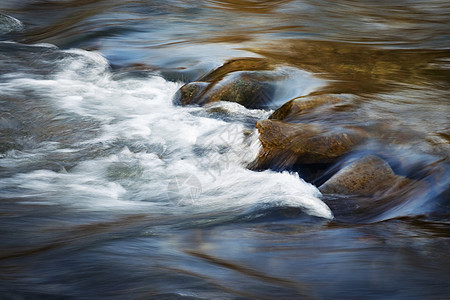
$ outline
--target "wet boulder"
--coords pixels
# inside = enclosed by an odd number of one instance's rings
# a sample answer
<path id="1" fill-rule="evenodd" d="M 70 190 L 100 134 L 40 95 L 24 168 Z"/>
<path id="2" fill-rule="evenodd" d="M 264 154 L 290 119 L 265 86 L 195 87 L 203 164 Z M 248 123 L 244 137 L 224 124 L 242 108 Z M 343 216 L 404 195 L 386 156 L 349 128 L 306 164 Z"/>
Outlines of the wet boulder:
<path id="1" fill-rule="evenodd" d="M 263 58 L 240 58 L 227 61 L 223 65 L 200 78 L 196 81 L 184 85 L 176 94 L 173 100 L 174 104 L 179 105 L 201 105 L 221 101 L 226 101 L 238 103 L 248 108 L 262 108 L 267 106 L 273 96 L 275 88 L 275 81 L 280 80 L 280 75 L 276 73 L 272 62 Z"/>
<path id="2" fill-rule="evenodd" d="M 207 100 L 210 104 L 212 102 L 223 101 L 236 102 L 247 108 L 258 108 L 267 107 L 271 100 L 275 87 L 271 82 L 272 78 L 269 76 L 251 72 L 239 72 L 223 79 L 223 80 L 214 85 L 206 95 Z"/>
<path id="3" fill-rule="evenodd" d="M 188 105 L 199 104 L 203 104 L 199 101 L 202 99 L 202 94 L 208 86 L 208 82 L 192 82 L 186 84 L 179 89 L 175 95 L 173 99 L 173 103 L 177 105 L 181 105 L 183 106 Z"/>
<path id="4" fill-rule="evenodd" d="M 360 129 L 349 126 L 335 127 L 330 128 L 322 124 L 314 123 L 288 123 L 276 120 L 270 120 L 268 119 L 256 122 L 256 127 L 259 133 L 259 138 L 262 145 L 262 149 L 257 162 L 257 168 L 287 169 L 297 164 L 316 164 L 331 163 L 335 161 L 343 155 L 348 153 L 365 140 L 369 136 L 366 132 Z"/>
<path id="5" fill-rule="evenodd" d="M 265 74 L 260 74 L 256 72 L 237 72 L 229 75 L 217 82 L 192 82 L 185 85 L 178 91 L 173 100 L 175 104 L 188 105 L 201 105 L 221 101 L 226 101 L 238 103 L 248 108 L 262 108 L 267 106 L 270 102 L 275 89 L 275 85 L 271 83 L 272 77 Z"/>
<path id="6" fill-rule="evenodd" d="M 331 106 L 345 103 L 347 99 L 345 95 L 332 95 L 327 94 L 323 95 L 309 96 L 304 96 L 293 99 L 287 102 L 282 106 L 275 111 L 268 119 L 281 120 L 291 120 L 295 118 L 308 113 L 317 108 L 325 106 Z"/>
<path id="7" fill-rule="evenodd" d="M 368 155 L 353 162 L 340 170 L 327 181 L 318 188 L 323 194 L 332 194 L 351 195 L 368 196 L 386 194 L 386 193 L 400 189 L 412 181 L 402 176 L 396 175 L 388 163 L 379 157 L 372 155 Z"/>

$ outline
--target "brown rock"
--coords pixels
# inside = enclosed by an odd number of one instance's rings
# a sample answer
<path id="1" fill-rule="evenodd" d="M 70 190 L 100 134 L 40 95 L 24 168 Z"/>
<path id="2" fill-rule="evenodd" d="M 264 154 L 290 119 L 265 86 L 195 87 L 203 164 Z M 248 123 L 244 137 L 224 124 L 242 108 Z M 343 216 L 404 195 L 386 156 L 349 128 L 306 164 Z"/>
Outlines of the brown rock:
<path id="1" fill-rule="evenodd" d="M 333 162 L 339 157 L 349 152 L 368 137 L 367 133 L 360 129 L 349 127 L 338 127 L 328 128 L 321 124 L 287 123 L 275 120 L 263 120 L 257 122 L 256 125 L 260 135 L 260 139 L 263 148 L 258 161 L 258 167 L 263 168 L 271 167 L 274 168 L 283 168 L 292 166 L 295 164 L 304 164 L 327 163 Z"/>
<path id="2" fill-rule="evenodd" d="M 249 72 L 240 72 L 240 73 L 225 79 L 213 86 L 209 92 L 205 95 L 208 99 L 208 103 L 219 101 L 226 101 L 238 103 L 248 108 L 260 108 L 268 105 L 272 97 L 274 88 L 271 86 L 269 77 Z"/>
<path id="3" fill-rule="evenodd" d="M 248 108 L 261 108 L 266 106 L 270 103 L 274 89 L 274 85 L 270 82 L 276 78 L 252 72 L 238 72 L 227 77 L 218 82 L 211 83 L 203 82 L 192 82 L 185 85 L 176 93 L 173 100 L 174 104 L 189 105 L 197 104 L 198 105 L 220 101 L 236 102 Z"/>
<path id="4" fill-rule="evenodd" d="M 384 194 L 390 191 L 399 189 L 412 181 L 402 176 L 396 175 L 386 161 L 374 155 L 369 155 L 355 161 L 338 172 L 322 185 L 318 188 L 322 193 L 329 194 L 357 195 L 364 196 L 368 196 L 380 194 Z"/>
<path id="5" fill-rule="evenodd" d="M 304 114 L 311 110 L 320 106 L 327 105 L 332 105 L 340 103 L 344 101 L 342 97 L 338 95 L 320 95 L 316 96 L 299 97 L 289 101 L 275 111 L 268 119 L 282 120 L 289 119 Z"/>
<path id="6" fill-rule="evenodd" d="M 266 106 L 270 101 L 274 91 L 274 81 L 279 80 L 276 74 L 270 75 L 266 72 L 274 70 L 272 63 L 268 60 L 263 58 L 240 58 L 228 61 L 218 68 L 204 76 L 198 81 L 189 83 L 180 88 L 174 97 L 173 102 L 178 105 L 202 105 L 213 102 L 222 101 L 236 102 L 248 108 L 261 108 Z"/>

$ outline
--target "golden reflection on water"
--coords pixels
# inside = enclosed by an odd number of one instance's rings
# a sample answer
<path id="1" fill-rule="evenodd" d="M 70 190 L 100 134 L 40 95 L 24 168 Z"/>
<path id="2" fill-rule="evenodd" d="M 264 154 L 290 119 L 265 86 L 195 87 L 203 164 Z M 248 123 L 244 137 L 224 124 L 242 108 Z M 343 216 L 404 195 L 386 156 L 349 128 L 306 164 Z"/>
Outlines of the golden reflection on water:
<path id="1" fill-rule="evenodd" d="M 332 80 L 326 88 L 327 92 L 340 93 L 353 93 L 357 94 L 379 92 L 385 91 L 399 83 L 408 84 L 425 85 L 430 83 L 443 81 L 450 84 L 450 70 L 430 68 L 431 64 L 438 64 L 440 60 L 450 57 L 450 50 L 433 50 L 429 49 L 419 50 L 374 48 L 366 45 L 349 43 L 326 41 L 302 40 L 291 39 L 284 41 L 281 45 L 273 43 L 259 48 L 250 49 L 251 51 L 282 63 L 286 63 L 299 68 L 315 73 L 319 76 Z"/>
<path id="2" fill-rule="evenodd" d="M 293 1 L 291 0 L 206 0 L 207 6 L 214 8 L 222 9 L 241 12 L 260 13 L 264 14 L 273 13 L 277 9 L 283 4 Z"/>

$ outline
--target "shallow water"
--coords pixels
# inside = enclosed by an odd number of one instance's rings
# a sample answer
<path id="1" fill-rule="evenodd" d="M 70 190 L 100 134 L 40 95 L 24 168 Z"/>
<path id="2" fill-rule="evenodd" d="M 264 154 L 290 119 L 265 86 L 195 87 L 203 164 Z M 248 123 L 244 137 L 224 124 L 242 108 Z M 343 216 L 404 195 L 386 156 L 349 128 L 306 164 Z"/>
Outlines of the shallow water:
<path id="1" fill-rule="evenodd" d="M 0 250 L 0 293 L 4 299 L 53 298 L 259 299 L 271 298 L 366 299 L 444 299 L 450 296 L 449 215 L 450 154 L 449 137 L 449 25 L 450 7 L 445 1 L 284 1 L 55 1 L 27 1 L 0 3 L 0 228 L 2 239 Z M 383 157 L 397 173 L 416 181 L 408 191 L 375 204 L 372 199 L 323 196 L 303 169 L 254 171 L 249 168 L 261 149 L 254 125 L 291 98 L 310 94 L 335 93 L 346 94 L 346 104 L 303 116 L 302 122 L 318 122 L 327 126 L 360 125 L 376 137 L 328 169 L 332 173 L 350 161 L 369 153 Z M 260 72 L 279 78 L 271 102 L 261 109 L 248 109 L 236 103 L 221 102 L 204 106 L 175 106 L 171 100 L 182 84 L 213 74 L 213 70 L 234 58 L 259 59 L 276 66 Z"/>

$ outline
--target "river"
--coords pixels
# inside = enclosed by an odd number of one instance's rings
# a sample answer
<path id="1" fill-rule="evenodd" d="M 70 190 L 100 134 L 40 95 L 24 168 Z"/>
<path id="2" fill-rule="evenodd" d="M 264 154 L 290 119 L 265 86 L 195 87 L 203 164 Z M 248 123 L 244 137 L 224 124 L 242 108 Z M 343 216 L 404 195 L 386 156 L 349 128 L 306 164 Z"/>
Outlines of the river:
<path id="1" fill-rule="evenodd" d="M 173 0 L 165 1 L 137 0 L 0 0 L 0 299 L 415 299 L 449 299 L 450 293 L 450 4 L 445 0 L 360 1 L 308 0 Z M 320 178 L 312 181 L 309 167 L 255 169 L 250 167 L 260 154 L 261 145 L 255 124 L 270 117 L 275 110 L 295 97 L 321 94 L 345 95 L 345 104 L 303 116 L 301 121 L 329 126 L 360 126 L 374 137 L 334 164 L 314 166 L 333 174 L 347 163 L 371 153 L 388 162 L 395 173 L 411 180 L 408 188 L 378 202 L 369 197 L 330 195 L 319 192 Z M 278 77 L 270 102 L 262 107 L 247 108 L 237 103 L 222 101 L 206 105 L 176 105 L 174 96 L 183 85 L 218 73 L 229 61 L 238 60 L 272 65 L 259 72 Z"/>

